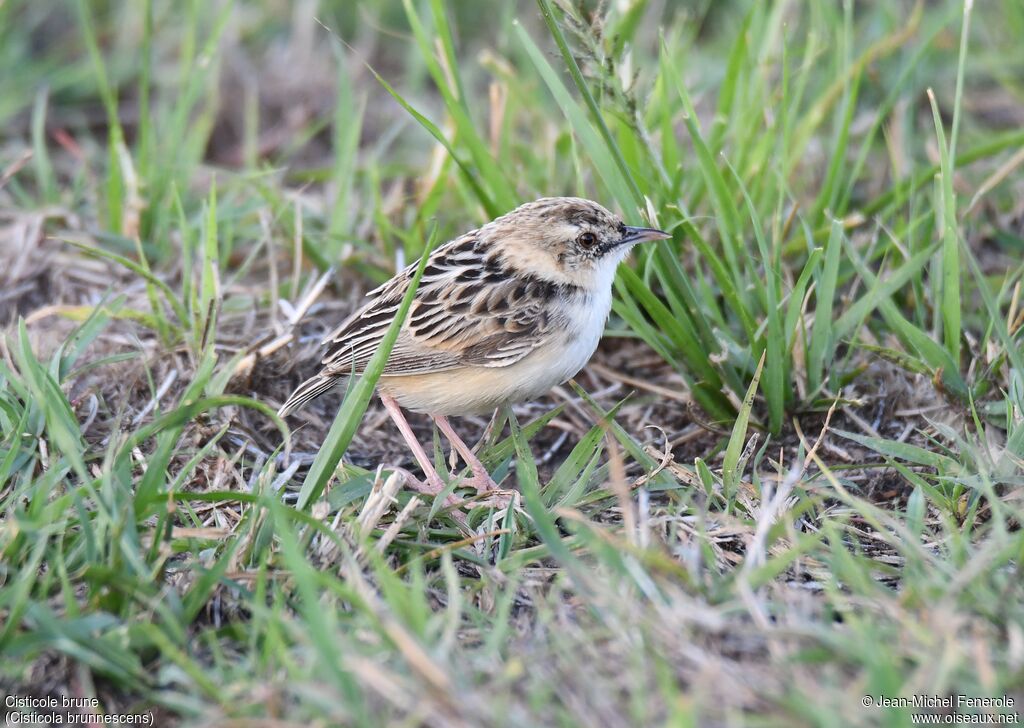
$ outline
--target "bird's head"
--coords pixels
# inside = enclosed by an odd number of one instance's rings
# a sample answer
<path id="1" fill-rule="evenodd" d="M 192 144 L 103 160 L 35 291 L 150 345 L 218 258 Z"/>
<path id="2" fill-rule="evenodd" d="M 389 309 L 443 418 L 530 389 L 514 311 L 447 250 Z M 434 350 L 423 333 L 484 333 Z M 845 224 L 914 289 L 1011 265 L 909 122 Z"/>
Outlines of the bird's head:
<path id="1" fill-rule="evenodd" d="M 672 236 L 658 229 L 626 226 L 620 218 L 596 202 L 576 197 L 549 197 L 524 204 L 480 229 L 481 237 L 510 264 L 548 279 L 569 282 L 587 288 L 610 284 L 617 266 L 636 243 L 665 239 Z"/>

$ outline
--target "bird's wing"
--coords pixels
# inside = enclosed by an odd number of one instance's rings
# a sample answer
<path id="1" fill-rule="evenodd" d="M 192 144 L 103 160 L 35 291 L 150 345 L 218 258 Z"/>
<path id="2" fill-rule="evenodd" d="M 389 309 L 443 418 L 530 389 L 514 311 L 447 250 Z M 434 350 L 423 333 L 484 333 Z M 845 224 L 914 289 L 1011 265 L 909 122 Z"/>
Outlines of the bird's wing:
<path id="1" fill-rule="evenodd" d="M 431 255 L 408 315 L 386 365 L 384 375 L 402 375 L 444 371 L 466 366 L 506 367 L 518 361 L 549 339 L 565 323 L 552 299 L 560 293 L 561 285 L 533 277 L 514 276 L 496 259 L 487 259 L 475 248 L 475 231 L 446 244 Z M 328 349 L 323 360 L 323 375 L 334 376 L 363 372 L 397 312 L 415 271 L 415 263 L 368 295 L 372 300 L 324 339 Z"/>

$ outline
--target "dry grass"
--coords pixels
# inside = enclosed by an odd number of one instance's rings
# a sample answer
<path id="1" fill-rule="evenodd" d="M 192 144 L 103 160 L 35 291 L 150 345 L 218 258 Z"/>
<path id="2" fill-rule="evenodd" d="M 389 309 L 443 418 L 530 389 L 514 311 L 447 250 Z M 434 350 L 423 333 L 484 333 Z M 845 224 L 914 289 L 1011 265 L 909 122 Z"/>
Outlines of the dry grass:
<path id="1" fill-rule="evenodd" d="M 64 21 L 18 1 L 0 6 L 0 21 L 18 19 L 31 43 L 0 32 L 19 68 L 10 88 L 35 102 L 0 106 L 0 327 L 0 690 L 11 695 L 98 697 L 107 714 L 154 709 L 157 725 L 903 725 L 913 711 L 862 707 L 861 696 L 1014 696 L 1017 705 L 972 712 L 1012 718 L 1024 697 L 1021 498 L 1024 470 L 1020 356 L 1024 220 L 1018 63 L 1007 56 L 1020 11 L 977 7 L 969 56 L 957 46 L 961 6 L 940 3 L 897 23 L 883 7 L 853 7 L 849 21 L 827 2 L 749 11 L 751 53 L 729 66 L 738 20 L 718 5 L 680 12 L 652 6 L 633 21 L 621 8 L 561 14 L 551 34 L 530 3 L 496 10 L 491 33 L 464 7 L 300 4 L 183 11 L 155 2 L 153 33 L 133 6 L 79 4 L 90 23 Z M 356 394 L 334 391 L 303 411 L 286 437 L 270 414 L 317 364 L 319 339 L 357 306 L 363 293 L 421 250 L 432 219 L 445 237 L 481 220 L 505 197 L 570 191 L 608 197 L 633 216 L 630 185 L 642 188 L 646 207 L 679 233 L 666 259 L 638 258 L 597 355 L 576 381 L 514 408 L 512 422 L 464 418 L 457 428 L 519 495 L 507 512 L 476 502 L 463 522 L 402 485 L 416 464 L 376 401 L 348 411 Z M 583 68 L 575 112 L 547 99 L 544 70 L 518 34 L 527 33 L 570 84 L 558 32 Z M 302 493 L 340 410 L 360 423 L 322 493 L 303 504 Z M 935 87 L 947 136 L 956 116 L 970 161 L 949 168 L 922 86 Z M 451 154 L 402 116 L 367 66 L 444 130 Z M 944 367 L 951 312 L 942 273 L 954 262 L 960 295 L 954 371 Z M 701 370 L 669 318 L 712 338 Z M 952 191 L 907 183 L 931 164 L 952 177 Z M 799 302 L 791 321 L 763 290 L 775 279 Z M 689 97 L 677 96 L 669 68 L 681 68 L 702 127 L 687 127 Z M 458 472 L 426 418 L 413 418 L 415 432 Z M 79 73 L 92 27 L 104 68 Z M 459 120 L 462 90 L 483 131 L 475 141 Z M 728 86 L 742 88 L 728 116 L 714 122 Z M 616 145 L 587 117 L 590 91 Z M 953 192 L 954 256 L 941 229 Z M 105 82 L 120 91 L 113 119 L 103 100 Z M 865 302 L 861 321 L 844 329 L 843 315 Z M 831 283 L 824 261 L 833 249 L 840 260 Z M 694 290 L 678 287 L 672 254 Z M 792 18 L 788 46 L 775 14 Z M 905 283 L 880 293 L 872 277 Z M 698 250 L 706 240 L 725 276 Z M 418 18 L 431 52 L 415 45 Z M 649 157 L 665 168 L 636 176 Z M 792 344 L 772 350 L 772 328 Z M 730 260 L 731 234 L 747 254 Z M 153 67 L 138 67 L 147 43 Z M 451 153 L 477 177 L 461 176 Z"/>

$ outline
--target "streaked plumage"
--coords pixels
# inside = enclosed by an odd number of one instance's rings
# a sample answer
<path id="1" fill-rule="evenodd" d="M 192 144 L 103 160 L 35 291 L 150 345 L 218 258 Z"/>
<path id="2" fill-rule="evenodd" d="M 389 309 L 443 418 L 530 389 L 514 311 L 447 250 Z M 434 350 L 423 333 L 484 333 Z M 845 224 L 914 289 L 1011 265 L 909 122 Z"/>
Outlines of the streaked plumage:
<path id="1" fill-rule="evenodd" d="M 616 267 L 635 242 L 669 237 L 656 229 L 626 227 L 622 220 L 598 204 L 583 198 L 539 198 L 436 249 L 430 256 L 410 310 L 378 383 L 378 391 L 407 409 L 439 416 L 486 413 L 503 404 L 535 398 L 575 375 L 586 364 L 598 344 L 611 304 L 611 291 Z M 363 372 L 395 315 L 415 271 L 416 262 L 367 295 L 371 300 L 324 339 L 327 348 L 321 372 L 301 385 L 279 411 L 284 417 L 348 376 Z"/>

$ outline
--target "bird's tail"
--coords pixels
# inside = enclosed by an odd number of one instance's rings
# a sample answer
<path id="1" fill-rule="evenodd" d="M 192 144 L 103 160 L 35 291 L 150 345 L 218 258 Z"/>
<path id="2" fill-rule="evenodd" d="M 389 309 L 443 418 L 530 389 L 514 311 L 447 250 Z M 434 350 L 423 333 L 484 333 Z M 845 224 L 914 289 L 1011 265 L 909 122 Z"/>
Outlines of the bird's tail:
<path id="1" fill-rule="evenodd" d="M 338 384 L 340 379 L 335 376 L 319 374 L 302 383 L 292 394 L 286 402 L 278 410 L 278 416 L 283 418 L 304 406 Z"/>

